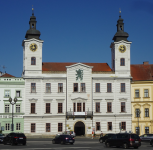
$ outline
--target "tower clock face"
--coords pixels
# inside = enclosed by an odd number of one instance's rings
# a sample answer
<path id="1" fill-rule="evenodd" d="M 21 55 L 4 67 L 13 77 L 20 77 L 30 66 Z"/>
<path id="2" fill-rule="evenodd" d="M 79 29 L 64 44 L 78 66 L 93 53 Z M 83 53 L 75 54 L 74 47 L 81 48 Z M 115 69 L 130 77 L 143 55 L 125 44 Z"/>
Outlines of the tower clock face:
<path id="1" fill-rule="evenodd" d="M 119 51 L 122 53 L 124 53 L 126 50 L 126 46 L 124 45 L 120 45 L 119 47 Z"/>
<path id="2" fill-rule="evenodd" d="M 29 48 L 30 48 L 31 51 L 35 52 L 37 50 L 38 46 L 34 43 L 32 43 Z"/>

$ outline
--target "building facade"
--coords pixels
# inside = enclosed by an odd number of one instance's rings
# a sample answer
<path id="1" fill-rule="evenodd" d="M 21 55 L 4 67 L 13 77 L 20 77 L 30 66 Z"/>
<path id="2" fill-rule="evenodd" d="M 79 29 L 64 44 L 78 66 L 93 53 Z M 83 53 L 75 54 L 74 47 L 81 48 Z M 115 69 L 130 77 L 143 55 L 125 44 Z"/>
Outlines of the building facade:
<path id="1" fill-rule="evenodd" d="M 6 73 L 0 77 L 0 128 L 4 134 L 10 133 L 12 130 L 12 107 L 13 109 L 13 116 L 14 132 L 24 132 L 24 121 L 23 117 L 24 113 L 24 105 L 25 107 L 24 100 L 24 82 L 23 78 L 17 78 L 13 76 Z M 10 96 L 13 100 L 16 96 L 17 100 L 16 104 L 12 105 L 10 104 L 9 100 Z"/>
<path id="2" fill-rule="evenodd" d="M 135 65 L 131 65 L 131 73 L 133 78 L 131 84 L 131 98 L 132 114 L 132 131 L 140 135 L 149 133 L 153 133 L 153 80 L 152 76 L 153 70 L 153 65 L 148 63 L 149 62 L 144 62 L 143 64 Z"/>
<path id="3" fill-rule="evenodd" d="M 117 31 L 113 38 L 113 42 L 111 44 L 112 70 L 107 63 L 64 63 L 42 62 L 42 51 L 43 42 L 40 38 L 40 33 L 36 28 L 36 18 L 33 13 L 29 22 L 30 28 L 26 33 L 25 39 L 22 43 L 23 49 L 23 78 L 25 81 L 25 98 L 24 133 L 31 135 L 37 135 L 41 134 L 48 135 L 53 135 L 67 131 L 75 131 L 77 135 L 87 135 L 92 133 L 94 129 L 96 134 L 105 133 L 128 132 L 132 130 L 131 97 L 130 82 L 131 78 L 130 69 L 130 47 L 131 43 L 127 39 L 129 35 L 124 30 L 124 25 L 123 20 L 120 16 L 117 22 Z M 121 126 L 119 129 L 119 123 Z"/>

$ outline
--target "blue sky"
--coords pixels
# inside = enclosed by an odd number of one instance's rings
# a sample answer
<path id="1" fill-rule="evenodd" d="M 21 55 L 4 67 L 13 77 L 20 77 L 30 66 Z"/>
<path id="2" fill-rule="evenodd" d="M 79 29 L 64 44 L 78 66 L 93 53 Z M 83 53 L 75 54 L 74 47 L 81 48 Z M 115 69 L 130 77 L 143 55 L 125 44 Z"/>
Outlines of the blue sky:
<path id="1" fill-rule="evenodd" d="M 111 54 L 110 45 L 117 30 L 116 26 L 119 15 L 119 8 L 121 8 L 121 15 L 124 20 L 124 31 L 129 34 L 128 40 L 132 41 L 131 50 L 131 64 L 141 64 L 145 61 L 149 61 L 150 64 L 153 64 L 153 37 L 152 39 L 153 31 L 153 0 L 0 0 L 0 18 L 1 22 L 0 29 L 0 38 L 1 44 L 0 49 L 1 53 L 0 66 L 0 71 L 5 71 L 8 73 L 17 77 L 21 77 L 23 66 L 23 55 L 22 40 L 24 40 L 26 32 L 29 28 L 29 20 L 32 13 L 32 4 L 34 8 L 34 15 L 36 16 L 37 24 L 37 28 L 41 33 L 40 39 L 44 40 L 43 49 L 43 62 L 88 62 L 107 63 L 111 66 Z M 3 69 L 3 64 L 7 68 Z"/>

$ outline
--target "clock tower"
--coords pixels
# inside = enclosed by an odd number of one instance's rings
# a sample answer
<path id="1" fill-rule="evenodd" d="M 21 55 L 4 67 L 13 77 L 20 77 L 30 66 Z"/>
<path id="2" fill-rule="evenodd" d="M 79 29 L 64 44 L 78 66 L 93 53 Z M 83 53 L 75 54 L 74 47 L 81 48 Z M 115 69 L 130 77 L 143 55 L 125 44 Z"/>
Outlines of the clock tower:
<path id="1" fill-rule="evenodd" d="M 113 38 L 114 42 L 112 42 L 110 48 L 111 48 L 112 62 L 112 70 L 115 71 L 115 74 L 125 74 L 130 76 L 130 46 L 132 42 L 129 42 L 127 39 L 129 35 L 127 32 L 124 32 L 124 26 L 123 19 L 121 17 L 121 10 L 120 13 L 119 18 L 117 22 L 117 23 L 116 27 L 117 25 L 117 31 Z"/>
<path id="2" fill-rule="evenodd" d="M 36 17 L 34 15 L 34 11 L 32 7 L 32 16 L 30 18 L 29 24 L 30 28 L 31 29 L 27 30 L 25 37 L 26 39 L 22 41 L 23 51 L 23 71 L 22 75 L 25 76 L 32 76 L 37 74 L 41 74 L 42 72 L 42 49 L 43 41 L 39 39 L 41 34 L 39 30 L 36 30 L 36 22 L 37 24 Z"/>

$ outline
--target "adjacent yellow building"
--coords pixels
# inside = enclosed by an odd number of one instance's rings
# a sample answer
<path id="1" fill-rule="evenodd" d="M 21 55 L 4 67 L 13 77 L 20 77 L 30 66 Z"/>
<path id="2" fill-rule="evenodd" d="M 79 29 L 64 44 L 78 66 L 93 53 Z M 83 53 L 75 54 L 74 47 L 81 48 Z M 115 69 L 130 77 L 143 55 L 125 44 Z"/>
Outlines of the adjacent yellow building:
<path id="1" fill-rule="evenodd" d="M 131 75 L 133 78 L 131 81 L 131 93 L 132 119 L 132 131 L 133 133 L 137 133 L 140 135 L 149 133 L 153 133 L 153 64 L 149 64 L 148 62 L 144 62 L 143 64 L 139 65 L 131 65 Z"/>

